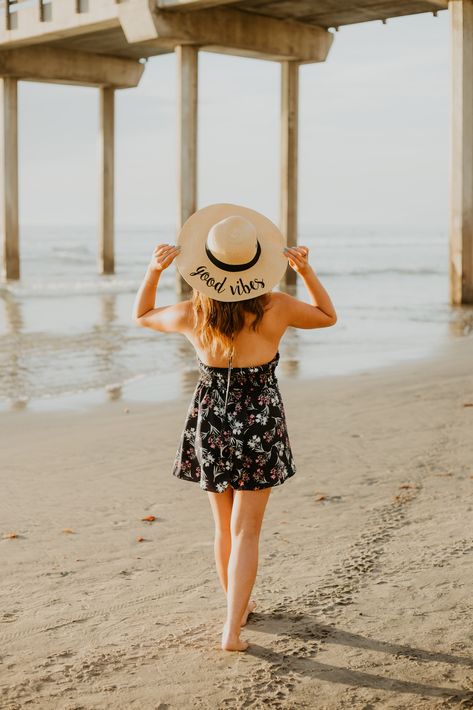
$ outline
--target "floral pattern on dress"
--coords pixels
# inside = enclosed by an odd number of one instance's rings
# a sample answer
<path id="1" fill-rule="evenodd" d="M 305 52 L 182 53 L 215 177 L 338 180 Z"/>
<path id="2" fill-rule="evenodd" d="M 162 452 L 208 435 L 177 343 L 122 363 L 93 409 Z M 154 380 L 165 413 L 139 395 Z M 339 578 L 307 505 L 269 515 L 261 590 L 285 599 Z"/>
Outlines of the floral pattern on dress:
<path id="1" fill-rule="evenodd" d="M 229 485 L 238 490 L 255 490 L 279 485 L 297 472 L 288 435 L 284 408 L 275 371 L 280 356 L 278 351 L 272 361 L 262 365 L 240 368 L 231 368 L 227 402 L 225 406 L 229 368 L 208 366 L 197 357 L 200 374 L 189 406 L 181 439 L 173 463 L 172 474 L 178 478 L 199 483 L 202 489 L 222 493 Z"/>

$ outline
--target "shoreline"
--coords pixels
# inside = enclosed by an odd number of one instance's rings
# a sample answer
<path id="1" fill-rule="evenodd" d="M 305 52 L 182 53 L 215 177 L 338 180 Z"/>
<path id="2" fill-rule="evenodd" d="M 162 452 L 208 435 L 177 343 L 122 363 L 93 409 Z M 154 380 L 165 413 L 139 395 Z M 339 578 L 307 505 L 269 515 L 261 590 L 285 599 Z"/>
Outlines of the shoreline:
<path id="1" fill-rule="evenodd" d="M 170 377 L 161 373 L 143 373 L 123 383 L 107 385 L 78 392 L 72 392 L 34 397 L 28 400 L 21 399 L 13 404 L 8 399 L 0 399 L 0 419 L 10 414 L 18 415 L 23 413 L 42 414 L 57 412 L 89 412 L 108 405 L 125 407 L 136 406 L 167 406 L 176 401 L 187 401 L 191 396 L 198 377 L 197 360 L 194 365 L 178 373 L 172 373 Z M 454 340 L 446 339 L 425 353 L 410 354 L 406 359 L 387 360 L 373 367 L 362 368 L 356 367 L 351 370 L 343 370 L 339 372 L 319 373 L 308 371 L 302 374 L 294 372 L 294 368 L 300 368 L 300 362 L 287 359 L 281 360 L 276 371 L 281 386 L 322 380 L 361 376 L 392 370 L 407 368 L 444 357 L 444 353 L 456 348 L 458 343 L 473 339 L 473 335 L 465 335 Z"/>

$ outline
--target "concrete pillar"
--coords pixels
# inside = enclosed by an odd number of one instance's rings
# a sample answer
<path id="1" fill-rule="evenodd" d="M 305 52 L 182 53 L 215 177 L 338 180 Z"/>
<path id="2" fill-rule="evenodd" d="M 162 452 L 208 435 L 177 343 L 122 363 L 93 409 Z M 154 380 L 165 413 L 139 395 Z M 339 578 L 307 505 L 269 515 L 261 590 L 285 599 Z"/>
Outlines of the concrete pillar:
<path id="1" fill-rule="evenodd" d="M 280 226 L 289 246 L 297 245 L 297 191 L 298 155 L 298 106 L 299 84 L 299 63 L 295 61 L 281 61 L 281 178 L 280 201 Z M 297 277 L 296 272 L 289 267 L 285 274 L 284 280 L 286 284 L 295 284 Z"/>
<path id="2" fill-rule="evenodd" d="M 100 175 L 99 198 L 99 247 L 98 262 L 99 274 L 114 274 L 114 89 L 109 87 L 100 87 L 99 116 L 100 125 L 99 132 L 99 167 Z"/>
<path id="3" fill-rule="evenodd" d="M 451 121 L 450 223 L 449 246 L 450 300 L 451 304 L 473 304 L 473 4 L 472 0 L 449 0 L 452 79 Z"/>
<path id="4" fill-rule="evenodd" d="M 191 45 L 181 45 L 176 47 L 178 90 L 178 202 L 177 229 L 179 230 L 188 217 L 197 210 L 197 146 L 198 90 L 198 47 Z M 176 270 L 176 287 L 179 294 L 190 294 L 192 289 Z"/>
<path id="5" fill-rule="evenodd" d="M 17 119 L 17 80 L 9 77 L 0 77 L 0 196 L 1 228 L 3 235 L 3 278 L 20 279 L 19 248 L 18 192 L 18 142 Z"/>

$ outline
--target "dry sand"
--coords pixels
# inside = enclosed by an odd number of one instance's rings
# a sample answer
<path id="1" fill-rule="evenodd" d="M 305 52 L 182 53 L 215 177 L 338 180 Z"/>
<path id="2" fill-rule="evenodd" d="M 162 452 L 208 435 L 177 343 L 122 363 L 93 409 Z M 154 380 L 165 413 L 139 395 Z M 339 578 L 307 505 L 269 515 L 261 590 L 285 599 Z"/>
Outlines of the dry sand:
<path id="1" fill-rule="evenodd" d="M 189 399 L 166 406 L 131 405 L 127 414 L 119 401 L 100 406 L 89 412 L 35 414 L 24 412 L 1 414 L 1 516 L 0 707 L 5 708 L 135 708 L 148 709 L 225 708 L 473 708 L 473 497 L 473 408 L 463 404 L 473 402 L 473 340 L 457 342 L 434 359 L 356 375 L 280 384 L 298 473 L 271 493 L 261 535 L 260 564 L 254 592 L 259 605 L 241 636 L 251 644 L 245 653 L 221 652 L 219 643 L 226 603 L 216 575 L 213 556 L 213 524 L 207 494 L 196 485 L 171 477 L 170 470 Z M 141 521 L 146 515 L 156 515 L 154 523 Z"/>

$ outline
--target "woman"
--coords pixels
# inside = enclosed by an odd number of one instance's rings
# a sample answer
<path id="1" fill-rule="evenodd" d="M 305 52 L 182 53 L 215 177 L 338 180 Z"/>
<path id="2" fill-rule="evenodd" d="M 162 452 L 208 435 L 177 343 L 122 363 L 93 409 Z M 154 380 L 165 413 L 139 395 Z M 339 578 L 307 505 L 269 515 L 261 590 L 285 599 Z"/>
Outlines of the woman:
<path id="1" fill-rule="evenodd" d="M 198 483 L 208 494 L 215 522 L 215 560 L 220 581 L 227 598 L 227 615 L 220 644 L 225 651 L 245 651 L 249 644 L 240 639 L 240 630 L 257 604 L 250 596 L 257 574 L 259 538 L 264 512 L 272 486 L 280 485 L 296 471 L 288 436 L 284 410 L 275 373 L 279 358 L 278 344 L 288 326 L 305 329 L 327 327 L 336 323 L 337 317 L 329 296 L 309 264 L 307 247 L 284 247 L 284 237 L 271 221 L 256 211 L 233 204 L 216 204 L 199 210 L 187 220 L 178 235 L 176 244 L 160 244 L 156 247 L 135 301 L 134 318 L 139 325 L 163 332 L 179 332 L 185 335 L 195 348 L 200 372 L 172 469 L 176 477 Z M 155 307 L 155 297 L 160 275 L 175 260 L 181 275 L 193 287 L 192 298 L 172 305 Z M 288 264 L 302 277 L 313 303 L 306 303 L 286 293 L 271 290 L 280 281 Z"/>

